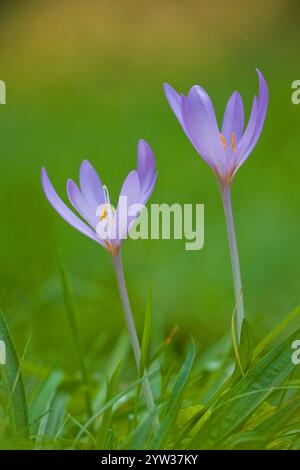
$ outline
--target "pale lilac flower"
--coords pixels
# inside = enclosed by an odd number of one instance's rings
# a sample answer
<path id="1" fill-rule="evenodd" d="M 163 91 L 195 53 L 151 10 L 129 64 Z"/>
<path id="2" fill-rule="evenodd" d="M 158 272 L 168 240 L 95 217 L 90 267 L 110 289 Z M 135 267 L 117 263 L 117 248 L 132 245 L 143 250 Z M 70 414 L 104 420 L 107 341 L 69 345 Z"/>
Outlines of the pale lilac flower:
<path id="1" fill-rule="evenodd" d="M 128 211 L 121 210 L 121 204 L 122 198 L 126 200 L 128 210 L 132 205 L 145 205 L 154 188 L 157 174 L 155 160 L 150 147 L 144 140 L 140 140 L 138 144 L 137 169 L 130 172 L 124 181 L 116 209 L 111 205 L 107 188 L 102 183 L 97 173 L 91 164 L 86 159 L 82 162 L 79 175 L 80 187 L 70 178 L 67 183 L 67 192 L 70 203 L 80 216 L 80 217 L 63 202 L 57 194 L 44 168 L 42 170 L 42 185 L 47 198 L 50 203 L 59 214 L 72 226 L 88 237 L 101 244 L 113 256 L 119 249 L 124 239 L 140 212 L 136 211 L 135 215 L 129 215 Z"/>
<path id="2" fill-rule="evenodd" d="M 138 371 L 140 371 L 141 350 L 128 296 L 122 264 L 120 248 L 125 237 L 152 193 L 157 177 L 155 160 L 150 147 L 144 140 L 140 140 L 138 144 L 137 169 L 130 172 L 123 183 L 116 209 L 111 205 L 108 190 L 102 183 L 97 173 L 91 164 L 86 160 L 81 164 L 79 177 L 80 183 L 79 188 L 74 181 L 69 179 L 67 183 L 67 192 L 70 203 L 80 216 L 76 215 L 58 196 L 44 168 L 41 175 L 43 188 L 49 202 L 60 215 L 72 226 L 88 237 L 102 245 L 112 256 L 113 263 L 130 339 Z M 142 383 L 146 403 L 151 415 L 155 409 L 155 404 L 147 374 L 144 370 L 145 377 Z M 137 205 L 138 209 L 133 216 L 130 212 L 121 210 L 121 203 L 124 197 L 126 201 L 126 207 L 129 211 L 131 207 Z M 156 432 L 159 425 L 158 418 L 155 412 L 153 427 Z"/>
<path id="3" fill-rule="evenodd" d="M 182 94 L 180 95 L 169 85 L 165 83 L 165 93 L 169 103 L 184 131 L 200 155 L 211 167 L 220 181 L 229 185 L 237 171 L 248 157 L 257 143 L 263 127 L 266 115 L 268 103 L 268 90 L 266 82 L 261 72 L 257 69 L 259 81 L 259 90 L 258 97 L 254 97 L 251 114 L 246 128 L 244 130 L 244 110 L 242 98 L 236 90 L 229 99 L 225 111 L 221 130 L 219 129 L 213 105 L 210 98 L 203 88 L 197 85 L 193 86 L 186 97 Z"/>
<path id="4" fill-rule="evenodd" d="M 225 111 L 221 130 L 219 129 L 213 105 L 208 95 L 203 88 L 197 85 L 192 87 L 187 96 L 179 95 L 168 83 L 164 86 L 167 99 L 184 131 L 195 148 L 205 161 L 210 165 L 217 177 L 220 184 L 228 235 L 232 268 L 236 310 L 236 329 L 237 339 L 240 340 L 244 317 L 243 293 L 237 244 L 234 223 L 231 199 L 231 183 L 237 171 L 253 150 L 260 136 L 265 120 L 268 103 L 268 90 L 266 82 L 261 72 L 257 69 L 259 81 L 259 90 L 258 97 L 254 97 L 251 114 L 246 128 L 244 130 L 244 110 L 242 98 L 236 90 L 229 99 Z"/>

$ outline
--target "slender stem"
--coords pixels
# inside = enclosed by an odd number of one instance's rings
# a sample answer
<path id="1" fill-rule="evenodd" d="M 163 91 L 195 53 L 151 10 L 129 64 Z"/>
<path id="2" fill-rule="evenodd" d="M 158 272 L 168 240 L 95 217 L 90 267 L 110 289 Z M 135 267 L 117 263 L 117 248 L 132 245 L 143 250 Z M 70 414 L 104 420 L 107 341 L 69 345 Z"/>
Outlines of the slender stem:
<path id="1" fill-rule="evenodd" d="M 84 359 L 83 353 L 81 353 L 82 355 L 79 359 L 81 370 L 82 380 L 85 385 L 86 388 L 85 393 L 85 399 L 88 416 L 89 417 L 93 416 L 93 409 L 92 402 L 89 390 L 89 385 L 90 387 L 88 376 L 86 365 L 86 363 Z"/>
<path id="2" fill-rule="evenodd" d="M 118 251 L 112 258 L 115 269 L 117 280 L 119 290 L 124 312 L 128 330 L 130 339 L 137 368 L 139 373 L 140 367 L 141 349 L 135 326 L 130 304 L 125 280 L 120 252 Z M 142 386 L 146 404 L 150 413 L 152 413 L 155 409 L 155 404 L 149 380 L 146 377 L 143 381 Z M 159 426 L 159 422 L 156 415 L 154 422 L 154 430 L 157 431 Z"/>
<path id="3" fill-rule="evenodd" d="M 233 215 L 231 197 L 231 189 L 229 185 L 225 184 L 221 184 L 221 190 L 224 209 L 229 243 L 231 262 L 232 266 L 233 280 L 235 294 L 236 312 L 237 310 L 236 320 L 237 340 L 240 341 L 241 331 L 244 315 L 243 293 L 238 252 L 236 236 Z"/>

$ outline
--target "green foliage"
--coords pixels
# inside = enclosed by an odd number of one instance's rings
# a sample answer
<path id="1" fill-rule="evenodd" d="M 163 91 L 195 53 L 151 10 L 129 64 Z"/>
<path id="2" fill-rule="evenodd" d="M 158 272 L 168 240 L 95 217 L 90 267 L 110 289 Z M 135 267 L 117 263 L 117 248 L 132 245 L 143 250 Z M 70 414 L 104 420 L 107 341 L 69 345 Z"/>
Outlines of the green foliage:
<path id="1" fill-rule="evenodd" d="M 81 375 L 85 388 L 85 397 L 88 417 L 92 415 L 92 407 L 89 390 L 89 385 L 90 387 L 85 361 L 85 357 L 82 346 L 81 340 L 77 306 L 76 305 L 75 299 L 66 271 L 62 262 L 59 257 L 59 264 L 64 294 L 65 308 L 66 313 L 69 323 L 70 329 L 76 352 Z"/>
<path id="2" fill-rule="evenodd" d="M 163 449 L 167 448 L 218 449 L 251 449 L 300 448 L 300 381 L 297 368 L 291 361 L 293 340 L 300 338 L 300 328 L 282 340 L 278 340 L 296 314 L 290 315 L 253 349 L 253 335 L 249 324 L 244 322 L 240 343 L 228 350 L 228 339 L 224 338 L 208 351 L 196 354 L 195 341 L 191 339 L 186 356 L 179 370 L 173 366 L 175 344 L 168 342 L 155 353 L 154 370 L 149 371 L 151 315 L 151 302 L 149 298 L 144 321 L 142 364 L 138 380 L 127 368 L 129 357 L 112 370 L 110 365 L 106 370 L 106 381 L 98 374 L 97 367 L 91 371 L 91 381 L 98 384 L 98 389 L 90 389 L 91 407 L 95 410 L 87 420 L 85 403 L 82 399 L 82 380 L 76 379 L 78 374 L 82 379 L 82 371 L 78 361 L 78 371 L 70 375 L 54 365 L 49 369 L 40 369 L 25 363 L 30 376 L 25 381 L 29 405 L 27 409 L 20 363 L 3 315 L 0 316 L 1 336 L 7 343 L 8 367 L 2 370 L 3 374 L 0 405 L 2 426 L 0 447 L 5 448 L 66 449 Z M 150 415 L 142 402 L 137 404 L 137 398 L 145 373 L 155 391 L 156 408 Z M 70 323 L 74 323 L 74 299 L 64 271 L 63 278 L 65 301 L 70 317 Z M 107 359 L 107 363 L 114 364 L 120 345 L 118 340 Z M 153 425 L 157 412 L 161 426 L 155 433 Z M 221 371 L 231 370 L 220 383 Z M 222 350 L 224 355 L 223 360 L 216 360 Z M 75 329 L 70 325 L 73 341 Z"/>
<path id="3" fill-rule="evenodd" d="M 30 405 L 29 412 L 31 426 L 31 430 L 33 434 L 37 434 L 37 439 L 40 434 L 40 427 L 43 427 L 48 418 L 49 410 L 51 403 L 55 396 L 59 385 L 62 382 L 64 375 L 60 370 L 54 370 L 44 379 L 39 388 Z"/>
<path id="4" fill-rule="evenodd" d="M 191 343 L 185 360 L 177 376 L 168 400 L 165 413 L 163 414 L 163 418 L 161 422 L 160 428 L 151 441 L 150 446 L 152 449 L 163 448 L 171 433 L 179 411 L 192 369 L 193 364 L 195 357 L 195 344 L 193 339 L 191 339 Z"/>
<path id="5" fill-rule="evenodd" d="M 109 431 L 110 431 L 113 414 L 113 405 L 104 411 L 100 428 L 97 434 L 96 443 L 97 449 L 103 449 L 107 448 L 107 446 L 109 439 Z M 111 378 L 107 384 L 106 402 L 109 402 L 115 395 L 117 391 L 117 386 L 120 374 L 123 364 L 121 363 L 116 369 Z"/>
<path id="6" fill-rule="evenodd" d="M 64 2 L 48 2 L 44 9 L 31 2 L 6 2 L 1 18 L 3 39 L 0 43 L 3 77 L 7 82 L 7 105 L 1 107 L 1 186 L 0 298 L 11 332 L 0 314 L 0 338 L 6 341 L 8 366 L 0 366 L 0 448 L 147 448 L 154 445 L 177 448 L 187 447 L 300 449 L 300 432 L 298 407 L 300 379 L 298 368 L 291 370 L 288 342 L 282 343 L 299 319 L 299 306 L 272 329 L 282 314 L 299 301 L 299 237 L 300 229 L 298 180 L 300 171 L 299 146 L 300 107 L 291 104 L 291 83 L 300 71 L 296 61 L 299 33 L 295 2 L 280 2 L 280 8 L 261 8 L 258 16 L 255 1 L 242 8 L 204 9 L 205 20 L 195 13 L 202 3 L 194 0 L 192 9 L 185 2 L 149 3 L 150 14 L 141 15 L 140 2 L 132 2 L 129 15 L 125 2 L 103 8 L 92 9 L 83 2 L 76 2 L 71 22 Z M 142 307 L 149 281 L 153 287 L 153 312 L 149 302 L 145 320 L 141 371 L 147 368 L 162 426 L 157 438 L 152 429 L 154 416 L 147 413 L 140 390 L 143 376 L 136 374 L 109 258 L 98 245 L 73 230 L 55 214 L 42 193 L 38 170 L 45 165 L 60 196 L 65 197 L 65 181 L 69 176 L 77 180 L 77 170 L 84 157 L 92 162 L 109 188 L 113 201 L 128 170 L 135 166 L 137 138 L 147 138 L 156 156 L 159 174 L 151 202 L 206 203 L 206 246 L 200 253 L 185 252 L 182 240 L 128 240 L 123 248 L 129 282 L 135 282 L 132 304 L 142 339 Z M 234 180 L 233 195 L 246 300 L 251 329 L 244 324 L 241 345 L 232 344 L 229 332 L 232 301 L 230 271 L 222 209 L 214 176 L 184 135 L 163 96 L 162 82 L 167 81 L 184 94 L 195 82 L 205 87 L 213 99 L 219 124 L 226 100 L 235 88 L 241 91 L 245 105 L 245 116 L 249 116 L 252 97 L 257 91 L 256 65 L 265 73 L 270 91 L 270 105 L 264 131 L 252 155 Z M 61 264 L 59 273 L 54 259 L 57 244 L 63 245 L 68 271 Z M 185 357 L 187 339 L 191 332 L 200 348 L 198 354 Z M 30 335 L 33 339 L 28 355 L 19 359 L 11 337 L 21 354 Z M 179 334 L 170 342 L 163 339 L 178 324 Z M 252 390 L 254 386 L 267 388 L 265 393 Z M 258 326 L 256 313 L 262 313 Z M 165 23 L 172 34 L 165 34 Z M 44 34 L 55 29 L 57 35 Z M 62 26 L 56 29 L 58 17 Z M 215 435 L 213 424 L 220 430 Z"/>
<path id="7" fill-rule="evenodd" d="M 4 398 L 4 406 L 1 419 L 4 420 L 8 414 L 9 419 L 9 430 L 14 438 L 26 439 L 27 440 L 29 436 L 29 431 L 28 410 L 20 361 L 11 335 L 5 318 L 2 312 L 0 310 L 0 338 L 4 343 L 6 347 L 6 364 L 0 366 L 0 370 L 2 378 L 2 387 Z"/>
<path id="8" fill-rule="evenodd" d="M 228 436 L 245 423 L 254 412 L 269 396 L 275 390 L 279 390 L 296 366 L 292 363 L 291 356 L 291 345 L 294 340 L 300 336 L 300 329 L 299 329 L 278 346 L 271 351 L 256 364 L 241 380 L 236 383 L 217 406 L 210 419 L 207 425 L 200 430 L 199 434 L 195 437 L 193 442 L 201 448 L 213 448 L 216 446 L 222 446 L 222 443 Z"/>
<path id="9" fill-rule="evenodd" d="M 142 342 L 141 347 L 140 371 L 140 376 L 142 376 L 147 366 L 148 360 L 149 349 L 150 341 L 151 330 L 152 308 L 152 294 L 150 294 L 148 300 L 145 316 L 143 334 Z"/>

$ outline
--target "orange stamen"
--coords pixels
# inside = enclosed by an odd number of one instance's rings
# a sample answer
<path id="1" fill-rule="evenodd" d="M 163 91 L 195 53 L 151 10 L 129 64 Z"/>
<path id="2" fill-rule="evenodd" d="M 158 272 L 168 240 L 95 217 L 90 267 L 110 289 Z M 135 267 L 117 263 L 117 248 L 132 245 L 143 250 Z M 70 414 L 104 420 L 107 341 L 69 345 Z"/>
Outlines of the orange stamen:
<path id="1" fill-rule="evenodd" d="M 101 214 L 100 215 L 100 220 L 101 222 L 104 218 L 105 220 L 105 218 L 107 214 L 107 210 L 106 205 L 103 209 Z"/>
<path id="2" fill-rule="evenodd" d="M 225 137 L 221 134 L 220 133 L 220 137 L 224 147 L 224 150 L 226 150 L 226 141 Z"/>
<path id="3" fill-rule="evenodd" d="M 232 132 L 231 139 L 231 146 L 234 153 L 236 152 L 235 136 L 235 132 Z"/>

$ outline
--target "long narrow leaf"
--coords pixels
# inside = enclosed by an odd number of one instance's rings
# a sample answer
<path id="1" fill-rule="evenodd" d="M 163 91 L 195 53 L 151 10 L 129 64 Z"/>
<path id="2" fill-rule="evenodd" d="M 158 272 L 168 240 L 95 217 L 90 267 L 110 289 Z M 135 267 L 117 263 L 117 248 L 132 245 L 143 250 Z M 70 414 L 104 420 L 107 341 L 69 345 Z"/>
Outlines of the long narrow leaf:
<path id="1" fill-rule="evenodd" d="M 4 394 L 6 398 L 6 403 L 7 411 L 9 415 L 12 432 L 26 439 L 29 437 L 28 418 L 28 411 L 24 385 L 19 358 L 11 335 L 3 313 L 0 310 L 0 339 L 4 342 L 6 350 L 6 364 L 0 366 L 0 370 L 2 373 Z"/>
<path id="2" fill-rule="evenodd" d="M 96 439 L 96 443 L 97 449 L 102 450 L 106 448 L 106 444 L 108 436 L 108 434 L 111 424 L 113 412 L 112 407 L 109 407 L 103 414 L 101 426 L 99 430 L 98 435 Z M 122 362 L 116 369 L 107 385 L 106 402 L 109 402 L 116 394 L 118 381 L 123 364 Z"/>
<path id="3" fill-rule="evenodd" d="M 290 312 L 260 343 L 256 346 L 253 353 L 253 357 L 255 358 L 260 355 L 273 340 L 293 321 L 300 315 L 300 306 L 298 306 Z"/>
<path id="4" fill-rule="evenodd" d="M 291 359 L 291 345 L 295 338 L 299 338 L 300 333 L 299 329 L 278 346 L 271 351 L 252 368 L 247 373 L 219 402 L 215 410 L 206 425 L 200 431 L 191 444 L 203 448 L 214 448 L 220 440 L 224 439 L 231 433 L 236 431 L 266 399 L 274 389 L 280 387 L 289 376 L 295 367 Z"/>
<path id="5" fill-rule="evenodd" d="M 119 393 L 97 410 L 97 411 L 85 424 L 81 426 L 81 430 L 77 435 L 74 441 L 74 446 L 75 446 L 81 437 L 86 431 L 92 425 L 96 419 L 102 415 L 105 411 L 111 407 L 132 390 L 144 380 L 144 377 L 137 380 L 129 386 L 123 391 Z M 158 371 L 152 371 L 146 376 L 149 377 Z"/>
<path id="6" fill-rule="evenodd" d="M 83 382 L 84 382 L 86 390 L 85 391 L 85 397 L 88 417 L 92 415 L 92 404 L 90 395 L 89 390 L 89 383 L 87 369 L 82 346 L 78 316 L 78 312 L 76 304 L 74 295 L 68 278 L 67 273 L 61 260 L 59 256 L 59 265 L 63 288 L 64 293 L 65 307 L 66 313 L 71 331 L 81 373 Z"/>
<path id="7" fill-rule="evenodd" d="M 144 323 L 143 335 L 141 348 L 140 371 L 140 376 L 144 375 L 144 371 L 147 366 L 148 357 L 150 340 L 151 325 L 152 311 L 152 297 L 151 293 L 150 293 L 147 304 Z"/>
<path id="8" fill-rule="evenodd" d="M 238 447 L 239 448 L 255 449 L 260 450 L 265 449 L 270 442 L 274 441 L 283 430 L 287 422 L 294 417 L 295 421 L 297 418 L 297 414 L 299 411 L 300 403 L 299 399 L 294 401 L 265 419 L 263 422 L 256 426 L 250 431 L 246 432 L 242 432 L 238 435 L 231 438 L 227 444 L 228 448 Z"/>
<path id="9" fill-rule="evenodd" d="M 35 435 L 40 425 L 40 421 L 38 418 L 44 415 L 44 414 L 48 409 L 51 401 L 55 395 L 58 387 L 62 381 L 64 376 L 63 372 L 56 370 L 51 372 L 48 376 L 42 383 L 31 403 L 29 410 L 29 415 L 31 426 L 31 430 Z"/>
<path id="10" fill-rule="evenodd" d="M 195 356 L 195 343 L 192 338 L 190 344 L 186 358 L 181 368 L 168 401 L 169 405 L 168 410 L 161 424 L 160 428 L 152 440 L 150 444 L 150 448 L 153 449 L 163 448 L 164 445 L 168 437 L 169 432 L 173 424 L 176 420 L 188 381 L 192 368 Z"/>

